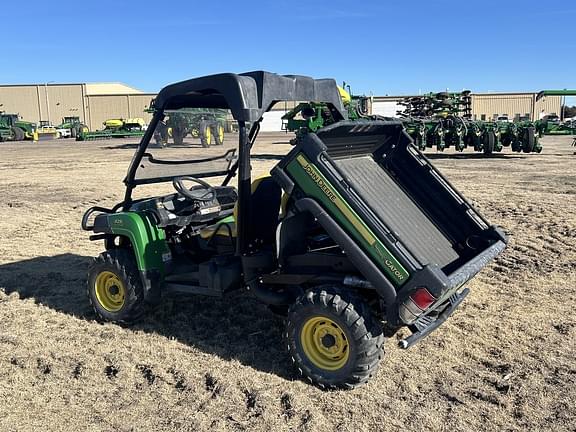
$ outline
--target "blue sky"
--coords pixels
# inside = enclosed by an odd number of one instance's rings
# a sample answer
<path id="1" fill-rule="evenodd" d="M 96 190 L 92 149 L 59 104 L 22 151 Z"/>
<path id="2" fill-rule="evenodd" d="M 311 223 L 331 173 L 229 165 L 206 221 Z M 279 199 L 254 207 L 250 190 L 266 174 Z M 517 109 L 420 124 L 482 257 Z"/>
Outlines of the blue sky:
<path id="1" fill-rule="evenodd" d="M 352 1 L 348 0 L 204 1 L 39 1 L 5 1 L 0 10 L 2 43 L 0 83 L 84 82 L 119 81 L 152 93 L 171 82 L 212 73 L 263 69 L 275 72 L 335 78 L 339 82 L 346 80 L 356 94 L 412 94 L 430 91 L 471 89 L 475 91 L 535 91 L 546 88 L 576 88 L 576 2 L 510 1 Z"/>

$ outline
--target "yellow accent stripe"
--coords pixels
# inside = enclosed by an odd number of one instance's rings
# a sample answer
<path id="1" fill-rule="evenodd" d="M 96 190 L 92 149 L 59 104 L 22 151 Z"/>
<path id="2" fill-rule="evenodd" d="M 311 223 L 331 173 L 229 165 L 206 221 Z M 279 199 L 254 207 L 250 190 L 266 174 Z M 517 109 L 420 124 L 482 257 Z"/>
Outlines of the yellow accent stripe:
<path id="1" fill-rule="evenodd" d="M 332 190 L 329 186 L 324 183 L 323 176 L 317 172 L 315 168 L 306 160 L 304 156 L 300 154 L 296 159 L 312 179 L 318 186 L 331 200 L 346 218 L 352 223 L 354 227 L 372 247 L 376 241 L 376 240 L 372 233 L 368 229 L 358 218 L 352 211 L 343 201 L 337 192 Z"/>

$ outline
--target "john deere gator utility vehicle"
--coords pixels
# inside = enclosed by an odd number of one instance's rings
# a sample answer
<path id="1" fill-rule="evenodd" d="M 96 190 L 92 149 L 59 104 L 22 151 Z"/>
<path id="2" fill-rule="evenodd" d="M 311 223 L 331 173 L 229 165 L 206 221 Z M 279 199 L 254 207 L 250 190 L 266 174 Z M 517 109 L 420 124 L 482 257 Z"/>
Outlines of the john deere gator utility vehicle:
<path id="1" fill-rule="evenodd" d="M 351 388 L 372 378 L 383 356 L 384 324 L 393 331 L 407 325 L 413 333 L 399 342 L 406 349 L 440 326 L 452 314 L 470 291 L 463 285 L 505 248 L 505 235 L 481 217 L 412 144 L 400 121 L 349 121 L 334 80 L 282 75 L 259 71 L 240 74 L 221 74 L 193 79 L 164 87 L 155 100 L 153 117 L 127 171 L 125 199 L 112 208 L 92 207 L 83 215 L 82 228 L 92 232 L 91 240 L 104 240 L 105 250 L 88 268 L 88 296 L 98 316 L 109 321 L 132 322 L 169 292 L 221 296 L 243 288 L 286 318 L 286 347 L 298 370 L 312 382 L 324 388 Z M 239 145 L 217 156 L 212 148 L 205 156 L 193 159 L 159 158 L 148 147 L 158 124 L 173 111 L 200 107 L 228 109 L 238 124 Z M 339 122 L 300 136 L 291 151 L 264 177 L 252 179 L 251 156 L 263 114 L 278 101 L 308 101 L 326 104 Z M 173 184 L 174 193 L 135 199 L 135 190 L 162 183 Z M 182 149 L 157 150 L 161 155 L 181 155 Z M 237 188 L 230 183 L 237 177 Z"/>

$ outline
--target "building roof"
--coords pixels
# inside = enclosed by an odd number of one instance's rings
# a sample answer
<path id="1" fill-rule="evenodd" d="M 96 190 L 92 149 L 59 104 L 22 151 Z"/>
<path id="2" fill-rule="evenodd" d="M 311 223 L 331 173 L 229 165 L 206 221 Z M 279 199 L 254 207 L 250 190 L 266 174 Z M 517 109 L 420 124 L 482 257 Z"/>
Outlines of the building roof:
<path id="1" fill-rule="evenodd" d="M 129 94 L 145 94 L 140 90 L 119 82 L 106 82 L 84 83 L 58 83 L 48 82 L 50 83 L 18 84 L 0 84 L 0 88 L 21 87 L 33 87 L 38 86 L 43 87 L 80 86 L 84 85 L 86 89 L 86 95 L 116 95 L 120 94 L 124 95 Z"/>
<path id="2" fill-rule="evenodd" d="M 119 82 L 112 82 L 108 83 L 86 83 L 86 95 L 103 95 L 126 94 L 142 94 L 142 91 Z"/>

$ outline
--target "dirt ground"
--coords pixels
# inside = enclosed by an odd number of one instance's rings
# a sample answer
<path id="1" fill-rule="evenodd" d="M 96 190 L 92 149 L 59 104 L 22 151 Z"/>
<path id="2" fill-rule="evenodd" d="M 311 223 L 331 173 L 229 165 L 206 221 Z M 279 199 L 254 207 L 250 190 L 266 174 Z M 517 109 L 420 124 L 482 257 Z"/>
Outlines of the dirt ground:
<path id="1" fill-rule="evenodd" d="M 0 380 L 0 430 L 5 431 L 299 430 L 314 431 L 438 430 L 461 431 L 576 430 L 576 156 L 569 137 L 547 138 L 541 155 L 504 153 L 488 159 L 473 154 L 429 153 L 434 162 L 491 222 L 502 226 L 511 238 L 507 251 L 470 283 L 471 293 L 463 305 L 442 328 L 408 351 L 398 349 L 395 340 L 387 340 L 385 357 L 378 375 L 367 385 L 356 390 L 324 392 L 298 379 L 280 342 L 284 323 L 245 292 L 221 299 L 174 297 L 165 299 L 155 311 L 133 327 L 97 323 L 85 294 L 85 274 L 90 259 L 102 250 L 102 242 L 91 242 L 79 226 L 84 210 L 93 205 L 111 206 L 123 197 L 122 181 L 135 147 L 131 141 L 0 143 Z M 265 135 L 255 147 L 254 169 L 258 174 L 270 169 L 288 148 L 285 135 Z M 167 154 L 221 153 L 221 149 L 166 149 Z"/>

